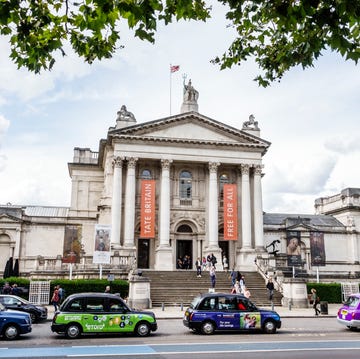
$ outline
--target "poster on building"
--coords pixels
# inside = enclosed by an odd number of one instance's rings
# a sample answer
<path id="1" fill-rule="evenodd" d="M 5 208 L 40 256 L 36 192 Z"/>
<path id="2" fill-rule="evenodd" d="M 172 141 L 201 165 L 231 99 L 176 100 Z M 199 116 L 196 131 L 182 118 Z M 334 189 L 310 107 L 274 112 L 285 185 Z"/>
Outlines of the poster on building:
<path id="1" fill-rule="evenodd" d="M 65 225 L 64 238 L 63 254 L 62 261 L 64 263 L 80 263 L 80 257 L 82 248 L 81 239 L 81 226 L 75 225 Z"/>
<path id="2" fill-rule="evenodd" d="M 111 228 L 109 225 L 105 225 L 97 224 L 95 227 L 94 246 L 93 263 L 100 264 L 110 264 L 111 251 L 110 240 Z"/>
<path id="3" fill-rule="evenodd" d="M 237 188 L 235 184 L 224 184 L 223 189 L 223 195 L 224 227 L 224 240 L 238 240 L 237 218 L 238 214 L 237 207 Z"/>
<path id="4" fill-rule="evenodd" d="M 141 180 L 141 215 L 140 222 L 141 220 L 140 227 L 140 238 L 155 238 L 155 180 Z"/>
<path id="5" fill-rule="evenodd" d="M 311 265 L 314 266 L 325 266 L 326 259 L 325 254 L 324 237 L 324 233 L 320 232 L 310 232 L 310 245 L 311 261 Z"/>
<path id="6" fill-rule="evenodd" d="M 302 266 L 301 253 L 301 235 L 299 231 L 288 231 L 286 232 L 287 242 L 287 247 L 286 249 L 288 266 Z"/>

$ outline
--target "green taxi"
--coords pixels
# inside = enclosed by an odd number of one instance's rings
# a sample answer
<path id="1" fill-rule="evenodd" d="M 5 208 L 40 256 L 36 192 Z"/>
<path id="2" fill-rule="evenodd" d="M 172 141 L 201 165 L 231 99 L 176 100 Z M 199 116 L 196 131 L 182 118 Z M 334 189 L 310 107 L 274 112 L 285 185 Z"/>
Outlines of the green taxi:
<path id="1" fill-rule="evenodd" d="M 151 331 L 157 331 L 157 323 L 154 313 L 149 311 L 139 311 L 130 309 L 122 299 L 117 295 L 106 293 L 81 293 L 74 294 L 66 298 L 59 311 L 56 312 L 52 321 L 51 330 L 56 333 L 63 334 L 68 338 L 73 339 L 77 338 L 83 334 L 108 333 L 133 333 L 142 337 L 150 335 Z"/>

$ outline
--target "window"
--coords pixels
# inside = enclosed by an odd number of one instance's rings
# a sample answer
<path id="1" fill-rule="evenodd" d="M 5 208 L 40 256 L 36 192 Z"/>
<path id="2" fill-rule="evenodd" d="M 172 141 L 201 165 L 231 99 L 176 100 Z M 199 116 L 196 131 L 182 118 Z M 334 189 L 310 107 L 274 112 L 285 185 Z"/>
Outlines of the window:
<path id="1" fill-rule="evenodd" d="M 216 308 L 216 298 L 214 297 L 207 297 L 209 298 L 205 298 L 201 304 L 199 306 L 199 310 L 215 310 Z"/>
<path id="2" fill-rule="evenodd" d="M 80 299 L 77 299 L 73 300 L 70 304 L 66 309 L 67 310 L 73 312 L 83 311 L 82 310 L 82 299 L 78 298 Z"/>
<path id="3" fill-rule="evenodd" d="M 219 191 L 220 199 L 223 200 L 223 192 L 224 184 L 228 184 L 229 182 L 229 176 L 226 174 L 221 174 L 219 180 L 220 189 Z"/>
<path id="4" fill-rule="evenodd" d="M 144 169 L 141 174 L 141 178 L 144 179 L 152 179 L 152 175 L 150 170 L 146 169 Z"/>
<path id="5" fill-rule="evenodd" d="M 180 192 L 179 194 L 181 199 L 191 199 L 192 197 L 192 176 L 190 172 L 188 171 L 182 171 L 180 174 Z"/>
<path id="6" fill-rule="evenodd" d="M 89 297 L 87 300 L 86 309 L 86 311 L 91 312 L 99 312 L 104 310 L 103 302 L 103 298 L 93 298 Z"/>
<path id="7" fill-rule="evenodd" d="M 125 313 L 127 308 L 121 300 L 116 300 L 112 298 L 111 299 L 105 298 L 105 306 L 106 310 L 112 312 Z"/>
<path id="8" fill-rule="evenodd" d="M 177 230 L 178 233 L 191 233 L 193 232 L 190 226 L 186 225 L 180 225 Z"/>

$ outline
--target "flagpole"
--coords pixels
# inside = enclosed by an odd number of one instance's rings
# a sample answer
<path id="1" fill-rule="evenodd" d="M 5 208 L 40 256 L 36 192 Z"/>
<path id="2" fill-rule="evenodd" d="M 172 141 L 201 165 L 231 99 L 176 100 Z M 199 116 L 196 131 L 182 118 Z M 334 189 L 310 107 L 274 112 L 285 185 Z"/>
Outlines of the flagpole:
<path id="1" fill-rule="evenodd" d="M 171 94 L 172 90 L 171 92 L 172 88 L 172 75 L 171 66 L 172 66 L 170 62 L 170 69 L 169 67 L 170 72 L 169 70 L 170 74 L 170 88 L 169 95 L 170 93 L 169 103 L 170 111 L 170 115 L 171 117 L 172 108 L 171 104 L 172 100 L 172 92 Z"/>

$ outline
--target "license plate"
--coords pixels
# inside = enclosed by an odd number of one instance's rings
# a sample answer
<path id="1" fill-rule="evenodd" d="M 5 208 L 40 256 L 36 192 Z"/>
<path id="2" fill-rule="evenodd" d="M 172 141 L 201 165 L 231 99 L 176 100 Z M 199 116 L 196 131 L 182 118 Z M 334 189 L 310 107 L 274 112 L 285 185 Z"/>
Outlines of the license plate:
<path id="1" fill-rule="evenodd" d="M 345 316 L 348 314 L 348 311 L 346 310 L 342 310 L 341 313 L 344 317 Z"/>

